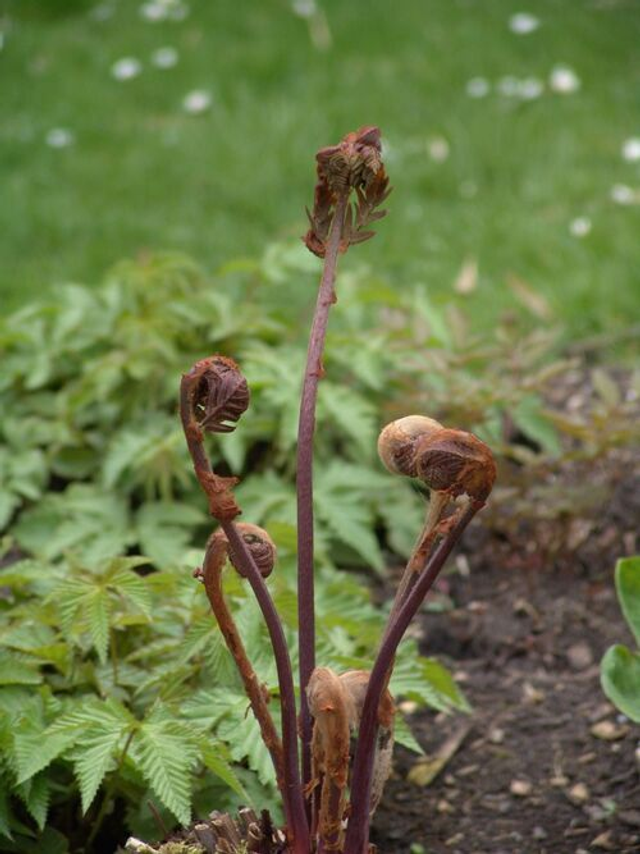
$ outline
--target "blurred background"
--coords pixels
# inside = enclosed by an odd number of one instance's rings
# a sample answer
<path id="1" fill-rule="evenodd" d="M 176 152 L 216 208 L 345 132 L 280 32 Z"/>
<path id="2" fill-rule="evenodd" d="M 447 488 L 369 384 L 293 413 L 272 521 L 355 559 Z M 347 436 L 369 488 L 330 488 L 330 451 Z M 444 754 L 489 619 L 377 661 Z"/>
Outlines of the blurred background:
<path id="1" fill-rule="evenodd" d="M 278 546 L 278 567 L 268 582 L 293 651 L 297 632 L 295 469 L 299 392 L 321 264 L 301 243 L 315 182 L 315 152 L 365 124 L 380 126 L 392 193 L 374 239 L 342 256 L 317 411 L 315 488 L 318 659 L 338 669 L 369 667 L 404 560 L 424 519 L 424 489 L 384 471 L 375 453 L 378 431 L 389 420 L 417 411 L 478 434 L 496 455 L 500 475 L 487 507 L 472 526 L 399 654 L 391 689 L 403 699 L 396 741 L 415 751 L 462 743 L 448 727 L 475 704 L 478 732 L 498 732 L 447 759 L 456 786 L 410 781 L 415 754 L 397 752 L 397 773 L 376 820 L 379 850 L 429 852 L 495 850 L 497 816 L 519 852 L 532 840 L 565 851 L 578 806 L 600 850 L 638 851 L 635 733 L 601 694 L 598 663 L 608 644 L 633 640 L 622 619 L 612 580 L 615 560 L 637 554 L 640 297 L 640 6 L 637 0 L 133 0 L 0 0 L 0 745 L 0 848 L 23 853 L 112 851 L 132 833 L 150 840 L 159 834 L 149 800 L 167 828 L 244 802 L 279 810 L 270 763 L 204 596 L 192 575 L 211 530 L 177 417 L 178 377 L 196 360 L 216 351 L 236 358 L 251 385 L 251 407 L 234 432 L 210 443 L 215 470 L 242 478 L 237 493 L 246 520 L 266 526 Z M 265 631 L 247 589 L 228 572 L 225 585 L 255 667 L 274 697 L 279 691 Z M 622 688 L 612 702 L 635 715 Z M 606 717 L 604 735 L 586 729 Z M 619 679 L 633 693 L 637 675 Z"/>
<path id="2" fill-rule="evenodd" d="M 2 305 L 13 308 L 60 281 L 93 282 L 119 258 L 157 249 L 183 250 L 211 270 L 238 256 L 261 254 L 270 241 L 295 238 L 305 230 L 304 205 L 311 203 L 314 151 L 362 124 L 379 124 L 384 136 L 388 167 L 395 189 L 383 235 L 366 249 L 368 262 L 389 274 L 398 289 L 418 280 L 438 299 L 470 303 L 477 323 L 492 324 L 498 311 L 519 306 L 531 288 L 572 336 L 619 328 L 638 315 L 640 291 L 640 11 L 635 0 L 536 1 L 524 6 L 510 0 L 422 0 L 394 5 L 382 0 L 346 3 L 329 0 L 248 0 L 244 3 L 167 0 L 4 0 L 0 19 L 3 116 L 1 142 Z"/>

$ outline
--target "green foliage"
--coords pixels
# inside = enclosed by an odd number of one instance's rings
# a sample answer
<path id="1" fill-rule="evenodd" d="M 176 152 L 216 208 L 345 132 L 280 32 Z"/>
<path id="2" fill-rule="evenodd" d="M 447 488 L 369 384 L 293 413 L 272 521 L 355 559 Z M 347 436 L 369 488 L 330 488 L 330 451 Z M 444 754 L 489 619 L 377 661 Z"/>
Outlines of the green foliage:
<path id="1" fill-rule="evenodd" d="M 243 478 L 237 493 L 247 520 L 266 526 L 279 545 L 280 565 L 269 582 L 291 643 L 295 649 L 295 499 L 293 485 L 298 397 L 306 347 L 304 323 L 315 295 L 314 264 L 300 247 L 272 246 L 260 263 L 239 263 L 211 279 L 185 258 L 167 255 L 119 265 L 99 288 L 62 287 L 54 300 L 34 303 L 1 323 L 0 516 L 11 525 L 6 548 L 17 547 L 20 560 L 0 570 L 0 712 L 3 763 L 0 769 L 0 833 L 13 834 L 26 851 L 29 833 L 54 831 L 61 802 L 75 798 L 84 817 L 76 832 L 102 820 L 115 803 L 126 803 L 129 830 L 151 836 L 145 804 L 152 797 L 168 822 L 185 821 L 214 795 L 220 809 L 254 797 L 263 806 L 275 804 L 271 767 L 226 648 L 210 614 L 203 591 L 191 577 L 210 529 L 178 425 L 176 399 L 179 374 L 197 359 L 219 350 L 240 361 L 252 391 L 251 415 L 212 449 L 216 464 Z M 560 426 L 545 411 L 540 389 L 549 375 L 550 333 L 518 337 L 518 362 L 513 365 L 514 334 L 503 329 L 491 348 L 471 340 L 463 317 L 412 293 L 402 295 L 365 269 L 344 274 L 339 287 L 340 310 L 332 320 L 317 420 L 315 477 L 319 661 L 329 666 L 368 667 L 384 621 L 362 586 L 335 566 L 383 572 L 387 550 L 407 556 L 424 514 L 424 500 L 410 485 L 388 475 L 376 461 L 375 438 L 379 425 L 412 409 L 473 429 L 514 458 L 543 463 L 558 453 Z M 437 709 L 468 708 L 447 671 L 433 659 L 419 659 L 414 642 L 401 647 L 393 690 Z M 246 645 L 262 680 L 274 694 L 278 686 L 266 634 L 253 601 L 238 578 L 230 574 L 226 583 Z M 501 424 L 513 412 L 518 426 L 541 450 L 509 447 L 502 438 Z M 624 406 L 600 380 L 604 395 L 599 419 Z M 410 732 L 399 725 L 399 740 L 416 747 Z"/>
<path id="2" fill-rule="evenodd" d="M 636 723 L 640 723 L 640 650 L 633 651 L 621 644 L 610 646 L 601 661 L 601 680 L 603 691 L 615 706 Z M 616 588 L 622 612 L 638 647 L 640 647 L 640 556 L 619 560 L 616 566 L 615 575 Z"/>
<path id="3" fill-rule="evenodd" d="M 158 804 L 168 822 L 188 823 L 193 812 L 214 789 L 217 807 L 249 801 L 278 810 L 271 762 L 211 612 L 203 589 L 190 575 L 197 556 L 185 551 L 176 566 L 152 571 L 147 557 L 115 557 L 88 563 L 76 556 L 37 561 L 22 559 L 0 570 L 0 588 L 6 591 L 0 606 L 0 746 L 3 758 L 0 796 L 0 832 L 28 844 L 26 833 L 56 828 L 62 803 L 76 800 L 82 817 L 76 832 L 84 835 L 122 797 L 131 804 L 128 817 L 130 832 L 152 833 L 134 807 L 150 798 Z M 325 563 L 318 574 L 319 654 L 326 663 L 362 665 L 380 634 L 384 616 L 371 604 L 366 588 Z M 414 643 L 407 643 L 400 653 L 395 691 L 440 709 L 467 708 L 465 700 L 439 665 L 418 657 Z M 236 574 L 229 571 L 224 583 L 252 662 L 271 693 L 277 694 L 277 680 L 266 633 L 250 591 Z M 272 526 L 281 558 L 270 583 L 275 601 L 282 612 L 291 647 L 295 649 L 294 528 L 284 523 Z M 407 728 L 400 725 L 399 738 L 407 746 L 418 747 Z"/>
<path id="4" fill-rule="evenodd" d="M 201 499 L 192 476 L 176 413 L 177 378 L 194 360 L 217 350 L 236 357 L 252 387 L 251 416 L 213 449 L 220 462 L 243 478 L 242 498 L 252 521 L 293 521 L 292 477 L 300 384 L 306 348 L 305 327 L 300 322 L 313 303 L 315 285 L 303 247 L 271 246 L 261 263 L 230 266 L 216 278 L 207 277 L 189 259 L 167 255 L 119 264 L 100 287 L 89 290 L 76 285 L 60 287 L 54 300 L 34 303 L 0 323 L 0 354 L 2 358 L 0 446 L 0 524 L 10 522 L 18 544 L 31 553 L 53 560 L 71 551 L 89 564 L 137 549 L 159 567 L 173 566 L 205 521 Z M 332 320 L 318 410 L 317 449 L 318 538 L 333 559 L 382 571 L 384 544 L 405 555 L 410 549 L 422 503 L 417 495 L 376 467 L 375 440 L 378 426 L 409 409 L 473 430 L 515 459 L 536 464 L 558 456 L 564 431 L 597 454 L 596 435 L 610 442 L 625 441 L 625 426 L 614 415 L 625 407 L 601 376 L 597 387 L 606 387 L 596 429 L 563 420 L 546 411 L 541 391 L 548 378 L 564 368 L 561 362 L 549 367 L 554 334 L 504 328 L 490 347 L 471 338 L 466 317 L 425 299 L 421 289 L 400 294 L 365 268 L 344 274 L 339 287 L 340 310 Z M 504 443 L 502 425 L 508 416 L 539 450 Z M 511 358 L 517 340 L 518 360 Z"/>

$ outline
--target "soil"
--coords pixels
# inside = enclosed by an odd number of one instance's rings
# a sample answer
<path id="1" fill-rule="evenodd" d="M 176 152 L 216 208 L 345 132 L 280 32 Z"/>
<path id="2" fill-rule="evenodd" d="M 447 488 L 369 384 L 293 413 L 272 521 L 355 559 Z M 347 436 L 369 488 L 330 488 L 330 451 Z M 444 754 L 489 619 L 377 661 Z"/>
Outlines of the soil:
<path id="1" fill-rule="evenodd" d="M 636 552 L 640 497 L 631 459 L 604 467 L 615 475 L 605 491 L 607 501 L 569 523 L 581 525 L 584 535 L 572 542 L 567 531 L 558 541 L 556 525 L 543 518 L 528 520 L 526 533 L 474 525 L 452 571 L 440 582 L 439 596 L 454 605 L 447 613 L 423 612 L 415 628 L 423 654 L 434 655 L 451 667 L 473 708 L 471 716 L 419 712 L 406 716 L 429 759 L 444 755 L 441 772 L 426 786 L 414 782 L 430 766 L 407 750 L 397 748 L 394 773 L 374 821 L 372 839 L 382 854 L 575 854 L 640 852 L 640 730 L 606 702 L 599 683 L 599 662 L 606 648 L 615 641 L 634 645 L 622 618 L 613 588 L 613 569 L 617 556 Z M 574 469 L 569 475 L 591 484 L 598 472 Z"/>

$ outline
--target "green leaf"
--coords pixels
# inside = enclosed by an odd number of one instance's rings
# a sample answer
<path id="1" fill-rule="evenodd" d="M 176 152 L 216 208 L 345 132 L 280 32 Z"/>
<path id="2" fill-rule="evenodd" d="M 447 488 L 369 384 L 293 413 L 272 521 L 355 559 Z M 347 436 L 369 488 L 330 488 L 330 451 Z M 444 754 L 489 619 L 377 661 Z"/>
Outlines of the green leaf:
<path id="1" fill-rule="evenodd" d="M 544 413 L 542 400 L 536 395 L 529 395 L 521 400 L 511 413 L 514 422 L 526 436 L 536 442 L 548 453 L 554 456 L 560 455 L 562 448 L 559 436 L 552 422 Z"/>
<path id="2" fill-rule="evenodd" d="M 414 645 L 410 642 L 406 642 L 400 648 L 400 653 L 391 680 L 390 688 L 395 697 L 399 695 L 425 703 L 438 710 L 447 712 L 453 709 L 469 712 L 470 708 L 468 702 L 454 681 L 449 671 L 442 665 L 433 659 L 421 657 L 415 658 Z"/>
<path id="3" fill-rule="evenodd" d="M 0 685 L 22 684 L 27 685 L 33 685 L 40 684 L 43 680 L 36 662 L 31 661 L 25 656 L 12 655 L 5 652 L 0 652 Z"/>
<path id="4" fill-rule="evenodd" d="M 10 792 L 8 781 L 0 774 L 0 835 L 12 839 L 11 827 L 12 817 L 9 798 Z"/>
<path id="5" fill-rule="evenodd" d="M 136 525 L 140 544 L 143 551 L 157 567 L 164 568 L 174 566 L 183 558 L 193 535 L 194 528 L 206 521 L 206 516 L 202 511 L 187 505 L 169 502 L 157 502 L 144 504 L 136 516 Z"/>
<path id="6" fill-rule="evenodd" d="M 424 523 L 426 511 L 426 504 L 423 498 L 411 487 L 410 483 L 400 482 L 397 478 L 389 485 L 386 495 L 386 500 L 380 505 L 380 512 L 385 524 L 390 545 L 401 556 L 406 558 L 410 555 L 418 535 Z"/>
<path id="7" fill-rule="evenodd" d="M 208 735 L 200 739 L 201 758 L 206 767 L 210 770 L 230 788 L 243 799 L 247 797 L 245 790 L 238 778 L 231 767 L 226 760 L 227 751 L 223 749 L 221 745 L 212 744 Z"/>
<path id="8" fill-rule="evenodd" d="M 18 727 L 14 737 L 14 750 L 17 772 L 17 784 L 28 780 L 47 766 L 76 742 L 82 730 L 81 728 L 70 728 L 64 731 L 50 733 L 37 729 L 26 722 Z"/>
<path id="9" fill-rule="evenodd" d="M 18 789 L 18 793 L 24 802 L 29 812 L 36 822 L 40 830 L 43 830 L 46 823 L 50 800 L 51 792 L 50 781 L 47 775 L 39 772 L 38 774 L 21 784 Z"/>
<path id="10" fill-rule="evenodd" d="M 101 663 L 106 663 L 109 643 L 110 621 L 112 606 L 107 590 L 97 589 L 85 598 L 86 616 L 92 641 Z"/>
<path id="11" fill-rule="evenodd" d="M 123 734 L 123 726 L 117 726 L 108 732 L 101 729 L 90 729 L 85 733 L 81 742 L 79 755 L 74 765 L 74 771 L 77 778 L 81 796 L 83 815 L 87 812 L 109 768 Z"/>
<path id="12" fill-rule="evenodd" d="M 145 579 L 134 571 L 137 566 L 148 564 L 147 558 L 139 557 L 132 558 L 118 558 L 112 561 L 106 575 L 109 586 L 115 588 L 121 594 L 128 599 L 149 619 L 151 618 L 151 609 L 152 605 L 150 589 Z"/>
<path id="13" fill-rule="evenodd" d="M 372 513 L 354 496 L 348 493 L 340 494 L 336 492 L 329 495 L 317 494 L 317 505 L 318 515 L 336 538 L 357 553 L 376 571 L 381 572 L 384 568 L 384 562 L 378 541 L 371 530 Z"/>
<path id="14" fill-rule="evenodd" d="M 247 702 L 245 699 L 242 704 L 234 708 L 231 713 L 219 723 L 216 729 L 217 735 L 228 744 L 233 760 L 240 761 L 247 759 L 251 768 L 257 772 L 259 778 L 263 784 L 270 784 L 274 782 L 275 775 L 271 758 L 269 753 L 261 738 L 259 726 L 252 714 L 246 714 Z"/>
<path id="15" fill-rule="evenodd" d="M 69 550 L 75 551 L 90 565 L 124 552 L 132 540 L 128 517 L 128 507 L 125 498 L 104 493 L 87 484 L 73 484 L 62 494 L 50 494 L 38 506 L 22 515 L 15 529 L 16 538 L 23 547 L 45 558 L 54 558 Z"/>
<path id="16" fill-rule="evenodd" d="M 323 383 L 319 400 L 318 413 L 318 420 L 322 421 L 325 412 L 343 433 L 355 442 L 365 459 L 372 459 L 375 448 L 376 438 L 376 410 L 372 404 L 352 389 L 332 383 Z"/>
<path id="17" fill-rule="evenodd" d="M 640 654 L 632 652 L 626 647 L 622 645 L 614 645 L 607 650 L 601 662 L 601 682 L 604 693 L 619 710 L 636 723 L 640 723 Z"/>
<path id="18" fill-rule="evenodd" d="M 639 648 L 640 646 L 640 556 L 620 559 L 617 563 L 615 573 L 615 584 L 622 611 Z"/>
<path id="19" fill-rule="evenodd" d="M 416 739 L 409 725 L 403 715 L 397 711 L 394 726 L 394 734 L 395 742 L 412 751 L 421 755 L 425 755 L 424 750 Z"/>
<path id="20" fill-rule="evenodd" d="M 160 800 L 177 818 L 183 826 L 189 824 L 191 813 L 191 770 L 197 755 L 192 742 L 185 734 L 184 728 L 169 721 L 150 722 L 145 721 L 134 739 L 136 761 L 143 775 Z"/>
<path id="21" fill-rule="evenodd" d="M 123 429 L 112 440 L 107 453 L 104 458 L 102 466 L 102 474 L 104 485 L 108 488 L 113 488 L 125 470 L 133 466 L 141 455 L 148 447 L 150 442 L 158 438 L 154 435 L 148 435 L 144 431 L 129 429 Z"/>

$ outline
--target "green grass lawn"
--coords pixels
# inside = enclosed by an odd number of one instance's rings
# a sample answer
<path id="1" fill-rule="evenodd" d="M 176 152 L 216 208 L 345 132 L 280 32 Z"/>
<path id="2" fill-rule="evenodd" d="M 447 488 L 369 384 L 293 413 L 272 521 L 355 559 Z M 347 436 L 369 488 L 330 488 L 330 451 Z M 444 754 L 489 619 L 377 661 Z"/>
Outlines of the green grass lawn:
<path id="1" fill-rule="evenodd" d="M 304 205 L 312 201 L 314 151 L 362 124 L 376 123 L 383 129 L 394 192 L 378 238 L 347 261 L 367 260 L 399 284 L 424 282 L 438 300 L 465 300 L 481 324 L 519 303 L 509 283 L 516 277 L 542 296 L 572 336 L 603 330 L 615 332 L 640 315 L 640 160 L 630 162 L 620 155 L 624 140 L 640 136 L 640 8 L 635 0 L 531 1 L 523 7 L 541 22 L 530 34 L 512 33 L 508 19 L 523 6 L 514 0 L 405 0 L 323 0 L 314 19 L 303 18 L 287 0 L 192 0 L 182 20 L 148 21 L 134 0 L 95 3 L 58 0 L 5 0 L 0 26 L 5 35 L 0 53 L 3 117 L 0 129 L 1 299 L 7 309 L 66 279 L 94 283 L 115 260 L 149 249 L 181 249 L 212 269 L 235 256 L 261 253 L 269 241 L 298 237 L 305 229 Z M 530 100 L 501 93 L 509 77 L 538 79 L 545 91 Z M 565 95 L 551 90 L 548 77 L 557 64 L 572 68 L 582 85 Z M 468 296 L 456 295 L 453 286 L 463 264 L 478 261 L 477 288 Z M 122 57 L 138 58 L 141 74 L 124 82 L 113 79 L 111 66 Z M 191 115 L 182 106 L 187 92 L 203 89 L 211 94 L 211 108 Z M 163 70 L 152 65 L 152 52 L 167 45 L 179 52 L 177 66 Z M 478 76 L 491 84 L 487 97 L 471 98 L 466 91 L 468 81 Z M 54 148 L 46 138 L 57 127 L 71 133 L 71 144 Z M 631 188 L 633 204 L 615 203 L 610 193 L 615 184 Z M 591 230 L 582 237 L 571 234 L 570 224 L 581 217 L 590 220 Z"/>

